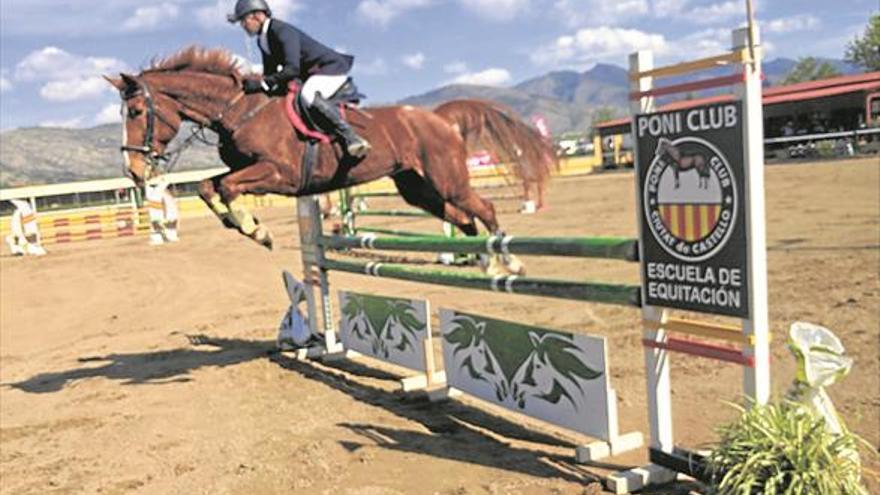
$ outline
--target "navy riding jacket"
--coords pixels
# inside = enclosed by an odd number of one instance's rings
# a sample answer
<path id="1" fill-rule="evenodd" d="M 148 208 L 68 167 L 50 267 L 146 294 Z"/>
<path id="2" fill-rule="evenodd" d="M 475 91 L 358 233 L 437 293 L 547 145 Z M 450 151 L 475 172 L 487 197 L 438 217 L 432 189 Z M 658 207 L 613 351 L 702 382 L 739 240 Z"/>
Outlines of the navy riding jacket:
<path id="1" fill-rule="evenodd" d="M 273 92 L 285 92 L 289 82 L 295 79 L 304 81 L 313 74 L 332 75 L 343 75 L 349 72 L 354 60 L 353 56 L 337 52 L 315 40 L 299 29 L 285 22 L 272 18 L 267 32 L 268 54 L 261 45 L 264 79 Z"/>

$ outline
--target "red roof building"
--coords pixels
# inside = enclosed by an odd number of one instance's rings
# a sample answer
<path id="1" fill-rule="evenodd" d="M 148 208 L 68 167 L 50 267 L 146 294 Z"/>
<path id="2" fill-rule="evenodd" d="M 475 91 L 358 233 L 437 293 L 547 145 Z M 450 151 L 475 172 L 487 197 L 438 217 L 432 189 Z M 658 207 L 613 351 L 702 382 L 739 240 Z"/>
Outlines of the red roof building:
<path id="1" fill-rule="evenodd" d="M 791 125 L 797 133 L 831 132 L 835 130 L 848 131 L 863 127 L 880 126 L 880 71 L 861 74 L 843 76 L 820 80 L 764 88 L 763 93 L 765 137 L 783 136 L 785 125 Z M 698 99 L 678 101 L 660 106 L 659 111 L 676 110 L 732 100 L 733 95 L 717 95 Z M 595 127 L 601 136 L 630 133 L 630 117 L 603 122 Z"/>

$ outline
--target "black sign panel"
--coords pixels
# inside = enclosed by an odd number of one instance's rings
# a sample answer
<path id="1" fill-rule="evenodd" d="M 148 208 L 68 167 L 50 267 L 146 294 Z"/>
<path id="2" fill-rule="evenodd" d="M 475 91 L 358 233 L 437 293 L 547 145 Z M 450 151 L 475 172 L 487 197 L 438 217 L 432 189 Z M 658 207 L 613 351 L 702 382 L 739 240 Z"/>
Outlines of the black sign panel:
<path id="1" fill-rule="evenodd" d="M 643 302 L 650 305 L 748 318 L 750 314 L 747 262 L 746 207 L 742 110 L 741 101 L 674 111 L 637 115 L 634 130 L 638 145 L 637 169 L 641 207 Z"/>

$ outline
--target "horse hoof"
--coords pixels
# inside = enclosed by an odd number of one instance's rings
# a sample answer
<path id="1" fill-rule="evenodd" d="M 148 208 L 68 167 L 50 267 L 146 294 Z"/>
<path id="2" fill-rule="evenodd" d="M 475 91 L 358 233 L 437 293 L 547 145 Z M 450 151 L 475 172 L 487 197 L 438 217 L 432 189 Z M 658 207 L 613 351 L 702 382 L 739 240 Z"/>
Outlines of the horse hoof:
<path id="1" fill-rule="evenodd" d="M 511 275 L 524 276 L 526 273 L 526 268 L 524 264 L 519 258 L 513 255 L 504 255 L 502 258 L 502 262 L 504 267 Z"/>
<path id="2" fill-rule="evenodd" d="M 270 231 L 264 227 L 260 226 L 254 234 L 253 239 L 259 244 L 271 251 L 272 251 L 274 246 L 274 242 L 273 237 Z"/>

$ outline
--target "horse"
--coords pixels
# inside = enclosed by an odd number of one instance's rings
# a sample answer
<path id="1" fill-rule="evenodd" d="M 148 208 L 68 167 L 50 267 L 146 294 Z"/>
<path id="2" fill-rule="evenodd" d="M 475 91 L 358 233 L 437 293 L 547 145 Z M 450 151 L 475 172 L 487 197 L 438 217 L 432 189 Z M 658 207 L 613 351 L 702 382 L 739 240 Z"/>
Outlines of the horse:
<path id="1" fill-rule="evenodd" d="M 493 144 L 496 152 L 512 149 L 525 158 L 552 156 L 550 148 L 537 132 L 495 104 L 476 100 L 461 101 L 439 113 L 408 105 L 373 107 L 363 110 L 354 108 L 346 112 L 347 121 L 374 146 L 368 155 L 358 163 L 345 156 L 339 144 L 326 140 L 319 145 L 311 175 L 305 172 L 301 164 L 311 132 L 295 128 L 289 119 L 287 99 L 260 94 L 244 94 L 242 81 L 254 75 L 243 75 L 229 51 L 192 46 L 153 63 L 136 75 L 120 73 L 118 78 L 104 77 L 119 91 L 123 110 L 123 144 L 121 149 L 128 174 L 139 184 L 158 172 L 160 160 L 185 120 L 217 133 L 219 155 L 230 171 L 200 183 L 199 196 L 223 223 L 271 250 L 273 242 L 271 232 L 245 208 L 240 199 L 242 194 L 314 195 L 361 184 L 389 176 L 405 201 L 453 224 L 469 236 L 478 235 L 477 218 L 491 234 L 501 233 L 494 205 L 471 189 L 466 162 L 467 142 L 480 139 Z"/>
<path id="2" fill-rule="evenodd" d="M 668 156 L 671 160 L 672 167 L 674 174 L 674 179 L 675 189 L 679 188 L 679 176 L 680 172 L 687 171 L 692 169 L 696 170 L 699 176 L 699 188 L 704 189 L 708 188 L 708 183 L 710 176 L 709 166 L 705 156 L 700 153 L 686 153 L 681 151 L 678 147 L 674 146 L 670 140 L 665 138 L 660 138 L 655 151 L 655 156 L 659 157 Z"/>

